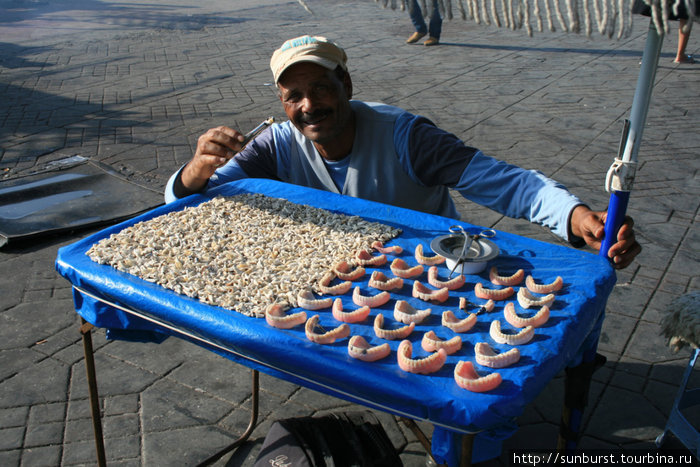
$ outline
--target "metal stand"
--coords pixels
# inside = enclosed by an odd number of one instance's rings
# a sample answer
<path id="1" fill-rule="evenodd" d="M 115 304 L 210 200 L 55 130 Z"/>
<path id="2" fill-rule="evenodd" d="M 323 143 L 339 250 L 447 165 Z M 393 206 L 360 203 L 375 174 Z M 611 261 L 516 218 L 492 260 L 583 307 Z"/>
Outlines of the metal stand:
<path id="1" fill-rule="evenodd" d="M 687 385 L 693 369 L 700 353 L 700 349 L 695 349 L 682 378 L 680 386 L 663 433 L 656 438 L 656 446 L 660 448 L 664 442 L 668 431 L 672 432 L 690 451 L 694 453 L 697 459 L 700 459 L 700 434 L 696 428 L 685 418 L 681 412 L 682 409 L 700 404 L 700 388 L 686 390 Z"/>
<path id="2" fill-rule="evenodd" d="M 90 403 L 98 467 L 106 467 L 106 455 L 102 427 L 93 348 L 92 344 L 91 331 L 95 326 L 81 318 L 80 332 L 82 336 L 83 343 Z M 203 461 L 199 466 L 205 466 L 211 464 L 246 441 L 252 433 L 256 425 L 259 411 L 259 371 L 251 370 L 252 378 L 251 401 L 251 417 L 247 428 L 241 436 L 228 446 Z"/>
<path id="3" fill-rule="evenodd" d="M 599 255 L 607 258 L 609 249 L 617 240 L 617 233 L 624 221 L 630 194 L 634 180 L 639 149 L 650 103 L 659 58 L 663 41 L 663 37 L 659 35 L 653 22 L 651 20 L 642 58 L 641 66 L 632 106 L 629 120 L 624 129 L 617 158 L 611 167 L 606 178 L 606 190 L 610 192 L 610 197 L 605 225 L 605 236 L 601 244 Z"/>

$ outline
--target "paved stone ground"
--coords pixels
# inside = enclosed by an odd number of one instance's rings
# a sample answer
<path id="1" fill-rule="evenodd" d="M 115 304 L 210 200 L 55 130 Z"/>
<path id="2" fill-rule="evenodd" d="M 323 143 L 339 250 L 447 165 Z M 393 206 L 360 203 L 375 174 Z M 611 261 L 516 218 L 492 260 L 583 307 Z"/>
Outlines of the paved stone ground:
<path id="1" fill-rule="evenodd" d="M 286 39 L 304 33 L 326 35 L 346 46 L 357 98 L 395 104 L 424 115 L 486 152 L 557 178 L 595 207 L 606 206 L 603 178 L 616 153 L 623 120 L 629 115 L 648 23 L 639 17 L 632 35 L 619 41 L 546 32 L 529 39 L 527 34 L 454 20 L 445 24 L 441 47 L 403 44 L 411 29 L 405 12 L 386 10 L 369 0 L 307 0 L 312 16 L 295 1 L 131 2 L 79 0 L 0 0 L 0 175 L 5 178 L 22 175 L 66 154 L 79 154 L 110 165 L 134 181 L 161 190 L 170 174 L 190 157 L 198 134 L 220 123 L 247 130 L 269 115 L 283 116 L 271 83 L 268 61 L 271 51 Z M 659 333 L 659 322 L 673 297 L 698 288 L 698 173 L 700 146 L 700 66 L 674 65 L 675 29 L 664 45 L 630 207 L 644 251 L 634 265 L 620 273 L 609 303 L 600 348 L 609 361 L 594 377 L 581 445 L 590 448 L 650 448 L 663 427 L 689 352 L 671 353 Z M 3 249 L 0 259 L 0 465 L 73 465 L 95 463 L 80 339 L 68 283 L 54 272 L 56 249 L 90 232 L 82 232 Z M 248 370 L 188 343 L 172 338 L 159 345 L 106 341 L 101 330 L 94 337 L 109 465 L 189 465 L 205 458 L 245 429 L 249 415 Z M 249 443 L 219 465 L 250 465 L 272 420 L 356 408 L 344 402 L 262 375 L 261 422 Z M 504 456 L 489 463 L 507 465 L 509 448 L 554 448 L 563 391 L 560 376 L 523 412 L 518 433 L 504 444 Z M 461 201 L 460 209 L 467 221 L 557 243 L 545 230 Z M 407 465 L 424 465 L 425 452 L 412 433 L 390 416 L 381 414 L 382 421 Z M 698 39 L 692 36 L 688 52 L 698 52 Z"/>

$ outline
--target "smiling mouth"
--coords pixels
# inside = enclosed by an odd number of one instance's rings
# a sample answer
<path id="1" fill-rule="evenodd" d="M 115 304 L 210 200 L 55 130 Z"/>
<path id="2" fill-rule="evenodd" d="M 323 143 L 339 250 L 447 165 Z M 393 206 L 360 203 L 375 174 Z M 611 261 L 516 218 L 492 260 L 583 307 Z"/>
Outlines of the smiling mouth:
<path id="1" fill-rule="evenodd" d="M 315 114 L 308 117 L 306 117 L 302 118 L 302 123 L 306 126 L 313 126 L 318 124 L 325 120 L 328 116 L 330 112 L 324 112 L 321 114 Z"/>

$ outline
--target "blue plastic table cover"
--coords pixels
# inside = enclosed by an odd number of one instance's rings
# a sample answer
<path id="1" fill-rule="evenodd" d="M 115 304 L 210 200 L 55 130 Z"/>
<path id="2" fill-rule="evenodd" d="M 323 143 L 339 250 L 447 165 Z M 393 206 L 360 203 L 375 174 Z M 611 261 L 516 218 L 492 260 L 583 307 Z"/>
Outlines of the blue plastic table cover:
<path id="1" fill-rule="evenodd" d="M 493 370 L 475 365 L 480 374 L 500 371 L 503 381 L 497 388 L 485 393 L 471 393 L 455 384 L 453 372 L 458 360 L 474 360 L 474 344 L 485 341 L 501 352 L 508 346 L 495 343 L 488 334 L 491 320 L 500 319 L 504 331 L 513 330 L 503 317 L 504 302 L 498 302 L 493 312 L 479 315 L 477 324 L 463 338 L 462 349 L 449 357 L 440 371 L 429 375 L 407 373 L 398 368 L 396 352 L 400 341 L 388 341 L 392 349 L 390 356 L 376 362 L 364 362 L 351 358 L 347 351 L 347 338 L 328 345 L 314 344 L 307 339 L 302 325 L 289 330 L 272 329 L 263 319 L 248 317 L 234 311 L 209 305 L 91 260 L 85 253 L 93 244 L 135 223 L 206 201 L 218 195 L 231 196 L 242 193 L 260 193 L 401 228 L 403 233 L 387 244 L 403 246 L 403 253 L 397 255 L 411 265 L 417 264 L 413 254 L 416 246 L 422 242 L 426 254 L 431 255 L 429 244 L 433 238 L 447 233 L 450 226 L 458 224 L 473 235 L 484 228 L 463 222 L 383 204 L 269 180 L 247 179 L 223 185 L 204 195 L 193 195 L 104 230 L 59 250 L 56 262 L 58 272 L 81 290 L 74 293 L 76 312 L 96 327 L 132 330 L 168 330 L 106 303 L 133 310 L 214 344 L 214 350 L 237 362 L 266 373 L 337 397 L 398 415 L 431 422 L 436 428 L 432 444 L 444 434 L 492 431 L 495 439 L 505 439 L 513 433 L 516 418 L 558 372 L 575 358 L 587 338 L 594 334 L 602 319 L 606 302 L 615 282 L 615 274 L 607 260 L 591 253 L 538 241 L 499 231 L 492 239 L 501 252 L 479 275 L 468 275 L 466 284 L 441 304 L 427 304 L 411 296 L 412 280 L 406 280 L 402 290 L 391 292 L 392 300 L 380 307 L 374 308 L 366 322 L 350 325 L 353 335 L 361 334 L 373 345 L 383 343 L 373 333 L 373 321 L 377 313 L 385 314 L 385 327 L 392 327 L 394 302 L 402 298 L 420 310 L 430 306 L 432 313 L 428 320 L 417 326 L 411 337 L 414 358 L 428 356 L 419 343 L 424 333 L 433 329 L 442 340 L 454 337 L 453 331 L 441 326 L 441 312 L 452 309 L 459 318 L 467 315 L 458 308 L 459 297 L 466 297 L 471 303 L 485 303 L 474 295 L 474 283 L 479 282 L 489 288 L 488 269 L 495 265 L 500 275 L 509 275 L 521 268 L 543 284 L 562 276 L 565 285 L 556 295 L 548 323 L 536 330 L 535 336 L 529 343 L 519 346 L 521 360 L 511 367 Z M 386 265 L 371 269 L 356 283 L 366 295 L 377 293 L 367 285 L 371 272 L 378 268 L 390 275 L 389 264 L 393 258 L 390 254 Z M 339 325 L 328 309 L 306 314 L 319 314 L 321 326 L 329 330 Z M 345 310 L 356 309 L 349 293 L 341 297 Z M 444 279 L 449 273 L 443 264 L 439 275 Z M 427 283 L 427 270 L 417 279 Z M 489 455 L 475 456 L 474 462 Z M 519 314 L 528 314 L 516 305 Z"/>

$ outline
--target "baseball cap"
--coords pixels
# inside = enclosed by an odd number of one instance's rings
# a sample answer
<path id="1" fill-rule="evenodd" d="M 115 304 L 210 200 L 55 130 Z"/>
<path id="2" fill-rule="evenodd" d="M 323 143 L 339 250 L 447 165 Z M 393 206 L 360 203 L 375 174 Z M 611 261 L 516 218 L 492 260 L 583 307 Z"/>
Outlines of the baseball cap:
<path id="1" fill-rule="evenodd" d="M 277 83 L 281 75 L 287 68 L 296 63 L 303 62 L 309 62 L 318 64 L 328 69 L 332 70 L 339 66 L 347 71 L 347 56 L 343 49 L 338 46 L 324 37 L 304 35 L 293 39 L 288 40 L 278 49 L 273 54 L 270 61 L 270 66 L 273 73 L 275 83 Z"/>

